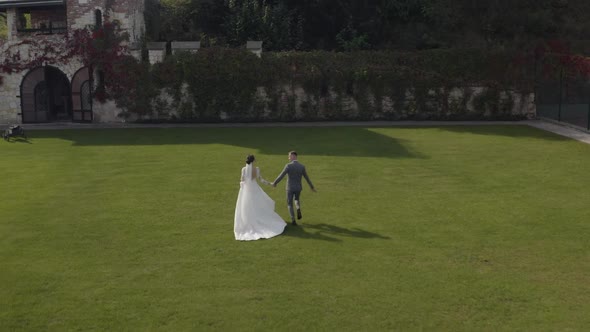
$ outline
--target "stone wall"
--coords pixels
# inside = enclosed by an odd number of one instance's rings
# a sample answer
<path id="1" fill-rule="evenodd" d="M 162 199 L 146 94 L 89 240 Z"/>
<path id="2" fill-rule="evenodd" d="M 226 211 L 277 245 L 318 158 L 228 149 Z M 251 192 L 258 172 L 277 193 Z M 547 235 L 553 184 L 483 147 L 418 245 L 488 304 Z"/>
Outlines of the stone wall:
<path id="1" fill-rule="evenodd" d="M 333 104 L 337 101 L 341 105 L 344 118 L 357 118 L 362 111 L 358 101 L 351 97 L 339 95 L 329 88 L 328 95 L 319 99 L 306 93 L 302 87 L 289 87 L 285 86 L 279 102 L 282 109 L 291 109 L 294 119 L 300 119 L 305 120 L 310 109 L 318 110 L 314 115 L 320 119 L 329 119 L 334 116 Z M 458 113 L 452 110 L 453 105 L 464 105 L 463 113 L 480 114 L 480 120 L 494 117 L 492 110 L 485 107 L 480 109 L 475 101 L 479 97 L 486 92 L 486 87 L 470 87 L 454 88 L 449 91 L 440 91 L 430 90 L 428 100 L 425 104 L 431 113 L 436 113 L 441 119 Z M 367 98 L 366 103 L 373 112 L 367 115 L 374 120 L 392 119 L 391 114 L 397 114 L 393 118 L 402 118 L 413 114 L 416 108 L 416 100 L 411 91 L 407 90 L 403 101 L 397 103 L 392 97 L 386 96 L 378 100 L 370 93 Z M 516 118 L 524 118 L 531 119 L 536 117 L 535 97 L 533 93 L 520 93 L 516 91 L 505 91 L 500 94 L 496 102 L 500 104 L 504 103 L 511 106 L 505 112 Z M 256 94 L 256 98 L 268 105 L 267 93 L 264 88 L 259 87 Z M 262 113 L 266 116 L 271 115 L 271 110 L 266 107 Z M 441 106 L 445 97 L 449 109 L 445 110 Z M 231 120 L 227 114 L 222 114 L 220 118 L 224 120 Z M 420 113 L 426 116 L 429 111 L 422 109 Z"/>
<path id="2" fill-rule="evenodd" d="M 113 8 L 112 19 L 119 21 L 121 30 L 129 35 L 129 42 L 132 43 L 138 42 L 145 33 L 145 28 L 144 11 L 145 5 L 143 0 L 130 0 L 128 1 L 116 1 Z"/>
<path id="3" fill-rule="evenodd" d="M 66 11 L 59 7 L 54 10 L 37 9 L 31 10 L 32 26 L 37 29 L 41 23 L 48 21 L 58 22 L 67 20 L 69 30 L 91 27 L 96 27 L 96 10 L 100 10 L 104 22 L 107 15 L 112 20 L 117 20 L 122 31 L 128 33 L 131 43 L 138 42 L 145 31 L 145 24 L 143 16 L 144 0 L 121 0 L 109 1 L 112 5 L 107 13 L 106 0 L 66 0 Z M 21 114 L 20 87 L 23 77 L 30 71 L 25 71 L 7 74 L 1 72 L 2 80 L 0 87 L 0 123 L 21 123 Z M 9 55 L 8 50 L 21 53 L 23 63 L 27 61 L 29 52 L 33 51 L 26 44 L 14 46 L 26 38 L 64 40 L 63 35 L 47 35 L 21 34 L 17 33 L 18 19 L 18 11 L 14 8 L 8 8 L 7 13 L 8 39 L 0 43 L 0 54 Z M 112 103 L 101 104 L 94 101 L 95 120 L 102 122 L 122 121 L 117 116 L 121 111 Z M 80 59 L 71 59 L 66 63 L 45 63 L 44 65 L 52 66 L 63 72 L 71 82 L 73 76 L 82 66 Z"/>
<path id="4" fill-rule="evenodd" d="M 67 0 L 68 16 L 68 20 L 69 24 L 72 29 L 79 29 L 89 27 L 94 27 L 96 24 L 96 11 L 99 9 L 103 17 L 103 22 L 105 21 L 104 17 L 108 16 L 111 21 L 117 21 L 122 32 L 129 34 L 129 43 L 137 42 L 145 32 L 145 24 L 143 15 L 144 5 L 144 0 L 138 0 L 114 1 L 111 8 L 107 8 L 105 0 Z"/>
<path id="5" fill-rule="evenodd" d="M 300 86 L 283 86 L 278 101 L 272 101 L 263 87 L 258 87 L 255 95 L 256 103 L 252 104 L 253 110 L 240 110 L 249 114 L 233 114 L 219 111 L 217 119 L 208 119 L 208 121 L 242 121 L 245 117 L 254 116 L 257 121 L 296 120 L 308 121 L 313 120 L 353 120 L 357 119 L 374 120 L 436 120 L 451 119 L 455 120 L 514 119 L 531 119 L 536 117 L 536 108 L 534 94 L 511 91 L 500 92 L 496 99 L 486 96 L 487 89 L 483 87 L 469 87 L 455 88 L 448 91 L 429 91 L 430 96 L 423 105 L 418 102 L 411 91 L 407 90 L 401 102 L 389 96 L 377 99 L 372 94 L 368 94 L 365 100 L 357 100 L 353 97 L 336 93 L 333 89 L 329 89 L 327 95 L 319 98 L 308 93 Z M 181 101 L 176 100 L 165 91 L 160 91 L 159 95 L 153 99 L 153 113 L 140 116 L 132 115 L 127 121 L 161 120 L 161 121 L 182 119 L 185 112 L 198 114 L 187 86 L 184 84 L 181 93 Z M 484 96 L 487 104 L 476 101 Z M 493 109 L 492 105 L 501 106 L 501 110 Z M 282 114 L 282 119 L 277 119 L 278 113 Z"/>
<path id="6" fill-rule="evenodd" d="M 17 96 L 21 93 L 17 90 L 22 80 L 22 75 L 14 75 L 4 76 L 3 74 L 3 83 L 0 87 L 0 123 L 20 123 L 20 116 L 19 116 L 21 105 L 20 100 Z"/>
<path id="7" fill-rule="evenodd" d="M 93 101 L 93 110 L 94 122 L 119 122 L 156 119 L 163 120 L 178 118 L 181 105 L 192 105 L 192 99 L 184 85 L 180 102 L 175 101 L 166 91 L 161 91 L 159 95 L 154 101 L 154 114 L 138 116 L 132 113 L 126 118 L 120 116 L 123 111 L 112 101 L 101 103 L 97 101 Z M 315 114 L 316 120 L 329 119 L 333 116 L 333 111 L 330 107 L 338 97 L 332 90 L 327 96 L 319 99 L 309 95 L 300 87 L 286 87 L 280 101 L 281 107 L 289 109 L 288 103 L 292 103 L 293 119 L 306 120 L 306 115 L 310 107 L 319 111 Z M 0 88 L 0 123 L 20 123 L 20 99 L 15 97 L 21 92 L 17 90 L 25 73 L 20 73 L 5 77 L 6 81 Z M 523 94 L 513 91 L 500 93 L 498 102 L 501 103 L 505 100 L 511 99 L 509 114 L 521 118 L 536 118 L 536 111 L 534 94 L 530 93 Z M 401 104 L 394 102 L 391 97 L 385 97 L 380 100 L 381 105 L 377 107 L 375 98 L 370 95 L 368 101 L 372 108 L 379 109 L 369 116 L 375 120 L 388 119 L 387 114 L 408 114 L 415 100 L 409 91 Z M 465 103 L 467 112 L 479 113 L 486 117 L 492 116 L 489 109 L 478 109 L 474 101 L 485 89 L 481 87 L 470 87 L 468 88 L 456 88 L 449 92 L 448 97 L 449 104 L 458 103 Z M 343 97 L 340 101 L 346 117 L 354 118 L 360 113 L 360 107 L 357 101 L 351 97 Z M 260 120 L 271 119 L 272 110 L 268 109 L 268 99 L 264 88 L 259 87 L 256 96 L 266 106 L 258 111 L 264 117 Z M 81 65 L 71 63 L 67 65 L 53 65 L 65 73 L 70 80 Z M 223 112 L 219 114 L 219 121 L 232 121 L 232 116 Z M 432 103 L 431 107 L 436 108 L 436 104 Z M 444 110 L 435 110 L 440 113 Z"/>
<path id="8" fill-rule="evenodd" d="M 12 39 L 16 37 L 17 31 L 17 26 L 18 22 L 17 17 L 17 10 L 14 8 L 8 8 L 6 12 L 7 16 L 7 26 L 8 30 L 7 37 L 7 41 L 11 41 Z"/>
<path id="9" fill-rule="evenodd" d="M 93 103 L 93 122 L 100 123 L 104 123 L 125 122 L 125 119 L 118 115 L 123 111 L 117 107 L 114 101 L 110 100 L 103 103 L 99 102 L 95 100 Z"/>
<path id="10" fill-rule="evenodd" d="M 20 86 L 24 77 L 30 70 L 20 71 L 9 75 L 2 73 L 3 82 L 0 86 L 0 123 L 21 123 L 21 111 Z M 83 65 L 80 59 L 73 58 L 66 63 L 46 63 L 46 65 L 57 68 L 65 74 L 70 82 L 75 74 Z M 16 42 L 12 42 L 4 45 L 0 52 L 4 52 L 5 48 Z M 22 53 L 24 55 L 26 60 L 27 51 Z M 52 37 L 46 36 L 47 39 Z"/>
<path id="11" fill-rule="evenodd" d="M 98 9 L 104 17 L 105 9 L 105 0 L 67 0 L 67 14 L 68 24 L 70 29 L 81 29 L 89 27 L 95 27 L 97 22 L 95 12 Z"/>
<path id="12" fill-rule="evenodd" d="M 378 101 L 372 96 L 368 95 L 368 101 L 358 101 L 348 96 L 337 96 L 334 91 L 330 91 L 327 96 L 320 98 L 307 94 L 301 87 L 284 87 L 280 103 L 283 109 L 289 109 L 295 119 L 304 119 L 311 106 L 317 117 L 329 119 L 334 108 L 353 118 L 364 109 L 377 110 L 369 116 L 376 119 L 388 114 L 411 112 L 416 103 L 411 92 L 407 91 L 403 103 L 398 103 L 390 97 L 384 97 Z M 118 21 L 122 31 L 128 33 L 131 43 L 136 43 L 144 33 L 145 25 L 143 14 L 145 0 L 66 0 L 67 20 L 70 30 L 96 26 L 96 11 L 99 10 L 102 16 Z M 21 119 L 20 83 L 28 71 L 8 74 L 2 73 L 3 83 L 0 87 L 0 123 L 19 123 Z M 485 90 L 479 87 L 453 89 L 447 94 L 442 94 L 438 91 L 430 91 L 432 98 L 427 107 L 435 112 L 439 110 L 435 101 L 438 96 L 444 95 L 449 105 L 464 104 L 463 108 L 470 112 L 479 112 L 484 116 L 491 115 L 492 110 L 478 108 L 474 103 L 475 98 Z M 140 117 L 144 120 L 151 118 L 164 119 L 179 116 L 179 110 L 195 108 L 185 86 L 181 102 L 175 102 L 166 92 L 161 92 L 154 102 L 155 114 Z M 521 94 L 514 92 L 502 92 L 498 98 L 499 103 L 509 100 L 510 114 L 531 118 L 535 116 L 534 98 L 532 94 Z M 93 104 L 94 122 L 119 122 L 125 120 L 119 115 L 123 112 L 111 101 L 102 104 L 96 101 Z M 19 36 L 16 31 L 17 17 L 15 9 L 7 9 L 9 33 L 8 41 L 0 45 L 0 54 L 5 54 L 6 48 L 19 42 Z M 45 63 L 64 72 L 71 82 L 74 73 L 82 67 L 81 59 L 72 59 L 65 63 Z M 257 99 L 263 103 L 259 105 L 259 113 L 271 117 L 268 97 L 263 88 L 258 88 Z M 34 23 L 49 19 L 59 19 L 59 11 L 53 12 L 39 11 Z M 154 50 L 149 55 L 151 63 L 161 61 L 164 49 Z M 24 56 L 22 61 L 26 61 L 27 45 L 20 45 L 20 50 Z M 224 113 L 219 115 L 221 120 L 232 121 L 231 115 Z M 39 35 L 34 38 L 63 38 L 63 35 L 43 36 Z M 139 119 L 136 115 L 127 119 L 131 121 Z M 335 101 L 340 104 L 335 107 Z"/>
<path id="13" fill-rule="evenodd" d="M 21 123 L 21 114 L 20 86 L 24 77 L 30 70 L 23 70 L 25 71 L 16 72 L 9 74 L 1 73 L 4 82 L 0 86 L 0 123 Z M 31 54 L 39 51 L 32 49 L 28 44 L 18 45 L 19 39 L 7 42 L 0 47 L 1 54 L 13 54 L 15 51 L 19 53 L 23 62 L 29 61 Z M 45 63 L 45 65 L 55 67 L 64 73 L 70 81 L 77 70 L 83 66 L 80 59 L 73 58 L 68 60 L 67 63 Z M 34 38 L 54 43 L 60 43 L 64 42 L 62 35 L 38 35 Z"/>
<path id="14" fill-rule="evenodd" d="M 14 73 L 9 75 L 5 73 L 0 73 L 2 77 L 2 81 L 0 85 L 0 123 L 16 123 L 21 121 L 17 118 L 20 111 L 20 100 L 17 96 L 20 94 L 19 89 L 23 75 L 20 73 Z M 15 43 L 8 40 L 0 45 L 0 54 L 7 55 L 7 50 Z M 14 15 L 9 15 L 8 19 L 9 23 L 13 19 Z M 10 24 L 9 25 L 9 36 L 10 34 Z M 14 10 L 12 10 L 12 14 L 14 14 Z"/>

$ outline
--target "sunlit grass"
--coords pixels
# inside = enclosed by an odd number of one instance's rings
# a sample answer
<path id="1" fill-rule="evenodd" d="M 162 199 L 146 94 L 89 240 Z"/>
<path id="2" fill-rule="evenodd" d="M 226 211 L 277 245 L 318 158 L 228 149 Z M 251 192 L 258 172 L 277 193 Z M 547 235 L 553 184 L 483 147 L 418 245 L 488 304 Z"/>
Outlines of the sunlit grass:
<path id="1" fill-rule="evenodd" d="M 0 212 L 0 330 L 68 331 L 79 330 L 347 330 L 583 330 L 590 325 L 590 233 L 589 146 L 531 128 L 516 126 L 403 128 L 225 128 L 29 131 L 30 142 L 0 143 L 2 185 Z M 287 161 L 287 151 L 296 149 L 318 190 L 315 195 L 306 187 L 302 194 L 303 216 L 301 228 L 288 227 L 284 235 L 268 240 L 240 242 L 233 239 L 233 214 L 243 159 L 253 152 L 265 178 L 272 181 Z M 287 220 L 284 188 L 263 187 L 276 202 L 278 212 Z"/>

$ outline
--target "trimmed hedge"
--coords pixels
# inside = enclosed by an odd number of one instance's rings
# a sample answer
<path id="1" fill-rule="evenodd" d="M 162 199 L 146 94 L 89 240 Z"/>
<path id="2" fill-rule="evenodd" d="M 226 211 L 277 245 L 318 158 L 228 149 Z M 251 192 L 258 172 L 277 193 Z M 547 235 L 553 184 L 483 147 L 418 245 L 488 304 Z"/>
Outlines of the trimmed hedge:
<path id="1" fill-rule="evenodd" d="M 284 121 L 404 119 L 515 119 L 523 116 L 512 112 L 514 92 L 525 94 L 533 91 L 533 66 L 516 62 L 514 54 L 476 50 L 433 50 L 409 53 L 368 51 L 345 53 L 323 52 L 264 53 L 261 59 L 244 49 L 208 48 L 199 50 L 197 54 L 181 53 L 167 57 L 164 62 L 149 66 L 134 66 L 133 74 L 142 81 L 132 85 L 138 90 L 133 93 L 141 103 L 136 105 L 128 99 L 123 102 L 117 98 L 118 104 L 130 112 L 157 121 L 217 122 L 222 121 Z M 478 87 L 478 96 L 473 96 L 473 87 Z M 473 105 L 471 109 L 467 106 L 469 99 Z"/>

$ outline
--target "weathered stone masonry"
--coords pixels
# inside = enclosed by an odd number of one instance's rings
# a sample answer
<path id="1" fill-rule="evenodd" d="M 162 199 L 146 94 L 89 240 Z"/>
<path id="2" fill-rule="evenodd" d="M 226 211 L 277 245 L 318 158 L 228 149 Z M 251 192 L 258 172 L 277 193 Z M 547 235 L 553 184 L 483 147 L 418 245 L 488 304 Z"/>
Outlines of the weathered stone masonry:
<path id="1" fill-rule="evenodd" d="M 126 32 L 129 36 L 129 43 L 135 43 L 144 35 L 145 27 L 143 15 L 144 0 L 65 0 L 61 2 L 53 0 L 48 1 L 43 7 L 33 7 L 33 3 L 40 4 L 37 0 L 10 1 L 10 5 L 5 1 L 0 0 L 0 6 L 6 7 L 8 31 L 7 40 L 0 40 L 0 55 L 4 56 L 8 48 L 28 39 L 43 40 L 63 41 L 66 31 L 70 32 L 75 29 L 94 27 L 101 18 L 103 23 L 106 17 L 118 23 L 122 32 Z M 20 89 L 23 79 L 33 69 L 9 74 L 1 73 L 4 82 L 0 86 L 0 123 L 21 123 L 23 119 L 21 106 Z M 100 121 L 121 121 L 116 116 L 119 112 L 113 103 L 101 104 L 93 102 L 94 119 Z M 75 73 L 83 66 L 80 59 L 71 59 L 64 63 L 45 63 L 44 66 L 49 66 L 58 70 L 65 75 L 71 84 Z M 23 57 L 23 61 L 27 61 L 28 47 L 24 45 L 19 45 L 18 50 Z M 22 13 L 30 13 L 30 27 L 23 26 Z M 28 29 L 48 29 L 45 31 L 22 31 Z M 48 36 L 50 23 L 54 30 Z M 111 7 L 107 9 L 107 2 Z"/>

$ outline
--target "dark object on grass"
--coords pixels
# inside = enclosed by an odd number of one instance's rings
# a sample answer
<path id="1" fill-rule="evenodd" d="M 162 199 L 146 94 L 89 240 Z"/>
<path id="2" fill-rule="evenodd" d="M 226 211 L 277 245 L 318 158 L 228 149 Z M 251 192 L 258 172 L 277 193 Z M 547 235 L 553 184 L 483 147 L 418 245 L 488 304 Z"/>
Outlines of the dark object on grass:
<path id="1" fill-rule="evenodd" d="M 27 138 L 24 129 L 19 125 L 12 125 L 7 128 L 1 136 L 5 139 L 3 140 L 9 141 L 11 137 L 21 137 L 27 140 Z"/>

